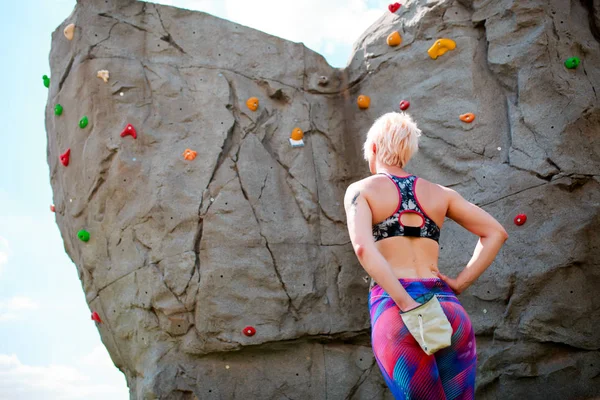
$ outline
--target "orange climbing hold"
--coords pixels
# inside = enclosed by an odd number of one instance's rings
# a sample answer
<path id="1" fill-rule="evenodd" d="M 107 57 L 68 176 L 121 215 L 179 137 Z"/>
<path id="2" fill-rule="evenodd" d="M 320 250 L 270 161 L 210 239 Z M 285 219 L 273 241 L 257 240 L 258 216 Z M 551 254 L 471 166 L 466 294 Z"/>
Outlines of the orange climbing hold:
<path id="1" fill-rule="evenodd" d="M 471 123 L 475 118 L 475 115 L 472 113 L 467 113 L 459 116 L 460 120 L 467 123 Z"/>
<path id="2" fill-rule="evenodd" d="M 197 152 L 187 148 L 183 153 L 183 155 L 184 159 L 188 160 L 192 160 L 196 157 L 197 153 Z"/>
<path id="3" fill-rule="evenodd" d="M 357 101 L 357 103 L 360 109 L 365 109 L 369 108 L 370 104 L 370 97 L 365 95 L 359 95 Z"/>
<path id="4" fill-rule="evenodd" d="M 91 316 L 91 319 L 96 322 L 99 323 L 101 323 L 102 322 L 97 312 L 94 311 Z"/>
<path id="5" fill-rule="evenodd" d="M 304 146 L 303 138 L 304 134 L 302 130 L 297 127 L 293 129 L 291 136 L 289 140 L 292 147 L 300 147 Z"/>
<path id="6" fill-rule="evenodd" d="M 402 43 L 402 39 L 398 31 L 395 31 L 388 35 L 387 40 L 387 44 L 392 47 L 400 45 Z"/>
<path id="7" fill-rule="evenodd" d="M 440 56 L 444 54 L 449 50 L 453 50 L 456 48 L 456 44 L 452 39 L 443 38 L 435 41 L 434 43 L 428 51 L 429 56 L 433 59 L 436 59 Z"/>
<path id="8" fill-rule="evenodd" d="M 259 99 L 255 97 L 252 97 L 248 99 L 246 103 L 247 107 L 252 111 L 256 111 L 258 109 L 259 105 Z"/>

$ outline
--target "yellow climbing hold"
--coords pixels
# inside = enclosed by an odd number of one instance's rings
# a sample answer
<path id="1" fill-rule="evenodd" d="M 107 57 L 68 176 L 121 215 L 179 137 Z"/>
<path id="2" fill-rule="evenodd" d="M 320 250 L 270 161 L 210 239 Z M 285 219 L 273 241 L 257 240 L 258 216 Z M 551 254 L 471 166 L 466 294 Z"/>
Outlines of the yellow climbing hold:
<path id="1" fill-rule="evenodd" d="M 71 23 L 64 29 L 64 33 L 65 37 L 69 40 L 72 40 L 74 35 L 74 32 L 75 24 Z"/>
<path id="2" fill-rule="evenodd" d="M 394 31 L 387 37 L 387 44 L 392 47 L 400 45 L 402 43 L 402 39 L 399 33 L 400 32 Z"/>
<path id="3" fill-rule="evenodd" d="M 105 83 L 107 83 L 109 78 L 109 71 L 107 70 L 99 70 L 97 73 L 97 77 L 103 79 Z"/>
<path id="4" fill-rule="evenodd" d="M 456 44 L 452 39 L 443 38 L 435 41 L 435 42 L 432 46 L 428 51 L 429 56 L 433 59 L 438 59 L 436 58 L 444 54 L 449 50 L 452 50 L 456 48 Z"/>

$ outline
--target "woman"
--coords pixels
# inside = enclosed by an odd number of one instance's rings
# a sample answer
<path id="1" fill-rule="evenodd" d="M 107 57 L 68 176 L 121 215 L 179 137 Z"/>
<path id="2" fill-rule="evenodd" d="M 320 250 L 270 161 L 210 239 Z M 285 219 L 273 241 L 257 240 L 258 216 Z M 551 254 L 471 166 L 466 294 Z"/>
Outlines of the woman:
<path id="1" fill-rule="evenodd" d="M 456 296 L 469 287 L 490 265 L 508 236 L 504 228 L 488 213 L 466 200 L 456 191 L 417 177 L 405 171 L 405 166 L 418 148 L 418 138 L 421 132 L 408 114 L 392 112 L 381 116 L 369 130 L 364 146 L 364 155 L 372 175 L 348 186 L 344 201 L 350 238 L 359 261 L 372 279 L 368 303 L 371 321 L 373 351 L 386 383 L 396 399 L 426 400 L 453 399 L 473 399 L 476 369 L 476 348 L 474 332 L 468 315 Z M 400 314 L 421 305 L 414 299 L 433 291 L 452 327 L 451 345 L 430 355 L 425 353 L 403 323 Z M 470 261 L 456 278 L 451 278 L 438 271 L 439 235 L 446 216 L 480 237 Z"/>

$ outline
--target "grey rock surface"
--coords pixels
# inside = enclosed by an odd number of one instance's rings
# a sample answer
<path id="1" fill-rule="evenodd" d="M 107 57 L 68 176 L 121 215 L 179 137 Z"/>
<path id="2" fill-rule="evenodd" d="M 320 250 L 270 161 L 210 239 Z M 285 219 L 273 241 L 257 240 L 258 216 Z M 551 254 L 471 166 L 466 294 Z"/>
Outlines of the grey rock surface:
<path id="1" fill-rule="evenodd" d="M 408 0 L 395 15 L 386 10 L 358 40 L 346 69 L 332 69 L 322 57 L 303 46 L 199 12 L 127 0 L 81 0 L 52 36 L 51 77 L 46 114 L 48 157 L 57 221 L 67 252 L 76 266 L 90 308 L 103 318 L 98 331 L 116 366 L 125 374 L 133 399 L 392 399 L 372 355 L 367 301 L 369 278 L 355 258 L 346 230 L 342 198 L 347 185 L 369 173 L 360 153 L 366 130 L 380 114 L 397 110 L 400 100 L 410 100 L 409 111 L 423 131 L 418 155 L 408 164 L 410 172 L 454 189 L 492 214 L 507 228 L 510 238 L 491 267 L 460 298 L 475 324 L 478 349 L 477 399 L 590 399 L 600 395 L 600 240 L 597 231 L 600 220 L 600 72 L 599 1 L 533 0 Z M 478 239 L 448 219 L 441 236 L 440 270 L 455 276 L 469 260 Z M 455 40 L 458 47 L 433 61 L 426 52 L 442 36 Z M 305 147 L 292 148 L 287 141 L 294 126 L 305 131 Z M 359 93 L 371 96 L 371 108 L 360 111 L 355 103 Z M 391 49 L 384 39 L 397 29 L 404 43 Z M 562 62 L 573 55 L 583 60 L 577 70 L 566 69 Z M 69 23 L 76 23 L 74 40 L 68 42 L 62 31 Z M 244 103 L 253 95 L 261 100 L 257 112 L 250 111 Z M 137 129 L 137 139 L 119 134 L 129 122 Z M 472 124 L 462 123 L 457 116 L 470 111 L 477 115 Z M 519 212 L 528 215 L 526 225 L 516 226 L 512 220 Z M 59 155 L 71 148 L 70 166 L 60 164 Z M 188 148 L 198 152 L 195 160 L 185 160 L 181 154 Z M 108 84 L 95 76 L 103 68 L 111 72 Z M 80 228 L 91 232 L 88 243 L 76 238 Z M 257 328 L 254 337 L 242 334 L 246 325 Z M 85 129 L 77 127 L 83 114 L 91 121 Z M 63 104 L 63 115 L 54 116 L 54 104 Z"/>

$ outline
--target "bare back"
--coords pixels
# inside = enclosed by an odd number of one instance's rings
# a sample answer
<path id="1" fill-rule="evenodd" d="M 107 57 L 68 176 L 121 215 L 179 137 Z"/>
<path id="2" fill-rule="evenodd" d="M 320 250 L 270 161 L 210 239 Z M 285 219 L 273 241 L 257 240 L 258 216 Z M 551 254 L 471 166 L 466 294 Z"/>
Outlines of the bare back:
<path id="1" fill-rule="evenodd" d="M 390 265 L 394 274 L 398 278 L 422 278 L 437 277 L 434 273 L 438 268 L 439 245 L 436 241 L 425 237 L 396 236 L 383 239 L 376 242 L 377 248 Z M 380 223 L 390 216 L 397 210 L 399 198 L 398 190 L 394 182 L 384 175 L 373 175 L 365 179 L 366 196 L 372 213 L 372 224 Z M 441 229 L 448 209 L 448 198 L 447 193 L 442 186 L 430 182 L 419 177 L 415 183 L 414 191 L 423 212 Z M 413 226 L 418 227 L 422 222 L 422 218 L 418 215 L 411 213 L 405 213 L 400 216 L 400 221 L 406 226 Z"/>

